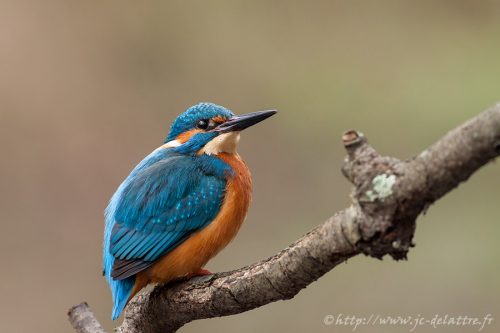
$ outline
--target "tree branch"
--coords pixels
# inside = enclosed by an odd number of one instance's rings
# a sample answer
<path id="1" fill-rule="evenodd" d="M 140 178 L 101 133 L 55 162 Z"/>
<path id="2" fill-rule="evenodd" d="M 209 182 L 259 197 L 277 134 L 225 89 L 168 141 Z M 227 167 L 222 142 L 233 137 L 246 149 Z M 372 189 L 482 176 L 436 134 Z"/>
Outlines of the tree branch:
<path id="1" fill-rule="evenodd" d="M 416 218 L 432 203 L 450 191 L 480 168 L 500 154 L 500 103 L 449 133 L 419 155 L 406 161 L 379 155 L 362 134 L 353 130 L 345 132 L 342 138 L 347 154 L 341 171 L 353 185 L 351 206 L 337 213 L 285 249 L 270 258 L 244 268 L 165 286 L 158 286 L 135 297 L 127 307 L 123 324 L 115 330 L 120 333 L 160 333 L 174 332 L 185 324 L 195 320 L 236 314 L 256 308 L 275 301 L 293 298 L 299 291 L 341 263 L 360 253 L 379 258 L 387 254 L 396 259 L 405 259 L 412 242 Z M 74 328 L 84 325 L 72 319 Z M 98 330 L 76 330 L 80 332 L 103 332 Z M 75 318 L 72 308 L 70 318 Z"/>
<path id="2" fill-rule="evenodd" d="M 100 324 L 97 320 L 86 302 L 83 302 L 69 309 L 68 313 L 68 317 L 71 324 L 77 333 L 106 333 Z"/>

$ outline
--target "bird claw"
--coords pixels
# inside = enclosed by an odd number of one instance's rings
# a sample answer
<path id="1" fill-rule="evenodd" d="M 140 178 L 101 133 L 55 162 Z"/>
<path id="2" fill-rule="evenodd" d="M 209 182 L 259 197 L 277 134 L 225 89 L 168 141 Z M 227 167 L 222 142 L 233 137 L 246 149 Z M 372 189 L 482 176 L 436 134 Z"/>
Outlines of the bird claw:
<path id="1" fill-rule="evenodd" d="M 194 283 L 202 283 L 208 281 L 210 281 L 214 275 L 215 274 L 211 274 L 209 275 L 201 275 L 192 277 L 189 281 L 190 281 Z"/>

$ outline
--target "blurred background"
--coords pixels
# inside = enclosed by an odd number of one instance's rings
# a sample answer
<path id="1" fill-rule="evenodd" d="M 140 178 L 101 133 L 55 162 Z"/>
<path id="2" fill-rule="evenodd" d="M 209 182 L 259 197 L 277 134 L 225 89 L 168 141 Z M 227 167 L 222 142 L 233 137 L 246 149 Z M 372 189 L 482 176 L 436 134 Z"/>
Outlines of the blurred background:
<path id="1" fill-rule="evenodd" d="M 107 330 L 112 331 L 110 294 L 101 273 L 101 249 L 104 208 L 115 189 L 138 161 L 161 144 L 173 119 L 188 106 L 204 100 L 220 104 L 240 113 L 277 107 L 281 113 L 244 133 L 239 150 L 249 165 L 254 175 L 254 200 L 247 220 L 235 241 L 206 267 L 213 271 L 236 269 L 274 254 L 334 213 L 348 205 L 350 186 L 339 171 L 344 155 L 339 136 L 349 127 L 363 131 L 381 153 L 409 159 L 451 129 L 500 100 L 500 1 L 212 1 L 151 1 L 147 2 L 99 1 L 31 1 L 3 0 L 0 4 L 0 140 L 3 153 L 0 165 L 0 257 L 2 264 L 0 322 L 1 332 L 72 332 L 65 315 L 69 307 L 86 299 Z M 278 302 L 237 316 L 193 322 L 181 332 L 224 331 L 351 332 L 353 327 L 324 326 L 324 315 L 446 315 L 492 316 L 496 319 L 484 332 L 500 331 L 500 207 L 500 169 L 498 162 L 486 166 L 464 184 L 431 207 L 427 214 L 419 219 L 414 248 L 406 262 L 382 261 L 360 256 L 340 266 L 287 302 Z M 357 332 L 407 332 L 409 327 L 358 327 Z M 445 332 L 476 332 L 478 327 L 439 328 Z M 418 332 L 437 331 L 429 327 L 419 327 Z"/>

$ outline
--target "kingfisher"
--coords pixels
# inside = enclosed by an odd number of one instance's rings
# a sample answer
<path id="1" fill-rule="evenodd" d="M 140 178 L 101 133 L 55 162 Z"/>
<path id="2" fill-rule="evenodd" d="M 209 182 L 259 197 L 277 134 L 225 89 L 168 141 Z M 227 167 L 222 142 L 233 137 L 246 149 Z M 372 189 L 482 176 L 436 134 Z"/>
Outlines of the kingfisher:
<path id="1" fill-rule="evenodd" d="M 259 111 L 237 116 L 225 107 L 210 103 L 200 103 L 189 108 L 174 121 L 164 143 L 141 161 L 121 184 L 112 197 L 105 211 L 104 251 L 103 258 L 104 269 L 103 273 L 110 287 L 113 300 L 112 320 L 118 318 L 129 301 L 144 287 L 150 283 L 167 283 L 171 281 L 210 273 L 202 267 L 229 243 L 236 235 L 245 218 L 251 201 L 252 183 L 250 171 L 236 150 L 241 131 L 275 114 L 277 110 Z"/>

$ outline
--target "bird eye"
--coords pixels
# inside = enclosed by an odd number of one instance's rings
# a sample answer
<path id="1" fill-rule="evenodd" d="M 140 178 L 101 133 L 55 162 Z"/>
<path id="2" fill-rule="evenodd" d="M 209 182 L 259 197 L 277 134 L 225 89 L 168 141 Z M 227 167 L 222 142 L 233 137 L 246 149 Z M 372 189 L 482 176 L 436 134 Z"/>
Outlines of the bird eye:
<path id="1" fill-rule="evenodd" d="M 198 121 L 196 127 L 203 130 L 211 130 L 215 128 L 218 124 L 212 119 L 203 119 Z"/>
<path id="2" fill-rule="evenodd" d="M 201 119 L 203 120 L 199 120 L 196 126 L 196 127 L 200 129 L 205 130 L 208 128 L 209 124 L 209 120 L 207 119 Z"/>

